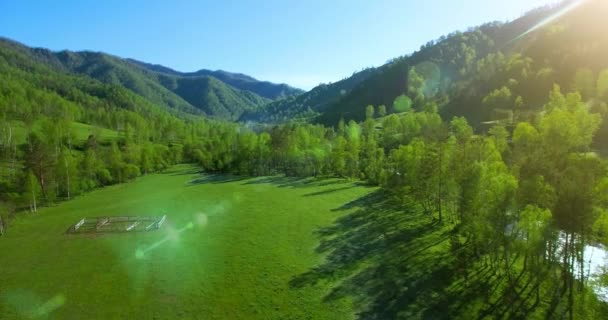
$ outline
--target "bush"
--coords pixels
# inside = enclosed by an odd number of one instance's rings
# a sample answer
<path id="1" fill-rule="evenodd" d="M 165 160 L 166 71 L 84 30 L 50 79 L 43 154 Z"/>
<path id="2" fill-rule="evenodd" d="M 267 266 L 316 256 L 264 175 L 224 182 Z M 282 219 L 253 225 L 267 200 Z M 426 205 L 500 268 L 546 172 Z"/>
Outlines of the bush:
<path id="1" fill-rule="evenodd" d="M 124 170 L 124 174 L 123 175 L 126 179 L 131 180 L 141 175 L 141 173 L 139 167 L 135 165 L 131 164 L 127 164 L 123 169 Z"/>

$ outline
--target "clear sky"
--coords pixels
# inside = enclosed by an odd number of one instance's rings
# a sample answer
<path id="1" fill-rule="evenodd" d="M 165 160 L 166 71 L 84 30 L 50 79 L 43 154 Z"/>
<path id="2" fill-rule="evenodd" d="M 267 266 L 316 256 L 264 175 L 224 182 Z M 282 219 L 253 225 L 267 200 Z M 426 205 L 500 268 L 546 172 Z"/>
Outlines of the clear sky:
<path id="1" fill-rule="evenodd" d="M 305 89 L 310 89 L 319 83 L 336 81 L 366 67 L 381 65 L 392 58 L 415 51 L 423 44 L 450 32 L 496 20 L 511 20 L 531 9 L 555 1 L 551 0 L 336 0 L 212 0 L 68 0 L 46 1 L 20 0 L 0 0 L 0 36 L 8 37 L 31 46 L 49 48 L 53 50 L 93 50 L 167 66 L 180 71 L 194 71 L 200 69 L 217 69 L 248 74 L 262 80 L 285 83 Z"/>

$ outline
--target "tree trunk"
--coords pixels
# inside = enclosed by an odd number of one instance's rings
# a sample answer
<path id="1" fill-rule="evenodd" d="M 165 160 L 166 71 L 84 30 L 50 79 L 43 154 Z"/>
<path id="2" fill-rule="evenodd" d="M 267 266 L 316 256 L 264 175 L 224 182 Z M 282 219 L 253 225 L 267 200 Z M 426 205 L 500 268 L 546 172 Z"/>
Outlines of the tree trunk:
<path id="1" fill-rule="evenodd" d="M 64 161 L 66 170 L 66 175 L 67 193 L 67 200 L 70 200 L 70 175 L 69 171 L 67 158 L 66 157 Z"/>
<path id="2" fill-rule="evenodd" d="M 442 168 L 443 154 L 443 148 L 441 144 L 441 142 L 439 142 L 439 169 L 438 190 L 438 210 L 439 222 L 442 222 L 442 207 L 443 187 L 443 172 Z"/>

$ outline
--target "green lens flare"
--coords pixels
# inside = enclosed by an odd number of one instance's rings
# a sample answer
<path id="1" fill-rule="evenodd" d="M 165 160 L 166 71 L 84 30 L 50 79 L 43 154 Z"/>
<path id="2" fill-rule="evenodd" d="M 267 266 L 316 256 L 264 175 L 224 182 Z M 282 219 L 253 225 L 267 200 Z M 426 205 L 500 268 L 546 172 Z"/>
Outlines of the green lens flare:
<path id="1" fill-rule="evenodd" d="M 136 250 L 135 255 L 136 259 L 140 260 L 146 257 L 146 253 L 157 248 L 163 244 L 169 241 L 175 241 L 179 240 L 179 235 L 185 231 L 194 228 L 194 222 L 190 222 L 180 229 L 176 230 L 169 230 L 168 235 L 164 238 L 152 244 L 146 248 L 140 248 Z"/>
<path id="2" fill-rule="evenodd" d="M 52 298 L 47 301 L 36 309 L 32 310 L 31 315 L 32 318 L 37 318 L 42 317 L 49 314 L 55 310 L 59 308 L 65 304 L 65 295 L 59 294 Z"/>

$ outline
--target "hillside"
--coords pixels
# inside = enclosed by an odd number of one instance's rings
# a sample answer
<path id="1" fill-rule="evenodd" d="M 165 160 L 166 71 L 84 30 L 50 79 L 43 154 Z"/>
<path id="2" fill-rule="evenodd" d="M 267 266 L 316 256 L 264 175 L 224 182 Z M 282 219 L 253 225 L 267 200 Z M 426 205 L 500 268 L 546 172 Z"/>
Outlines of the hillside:
<path id="1" fill-rule="evenodd" d="M 333 103 L 340 100 L 344 96 L 349 94 L 356 86 L 376 73 L 376 69 L 370 68 L 353 74 L 352 76 L 337 82 L 329 84 L 323 84 L 316 87 L 310 91 L 296 96 L 293 96 L 269 103 L 262 108 L 249 112 L 244 113 L 239 120 L 243 121 L 256 121 L 269 123 L 280 122 L 297 119 L 302 119 L 307 120 L 323 112 Z"/>
<path id="2" fill-rule="evenodd" d="M 103 53 L 86 51 L 82 52 L 63 51 L 57 52 L 39 48 L 31 48 L 8 39 L 0 39 L 0 47 L 18 52 L 37 62 L 61 72 L 88 76 L 104 83 L 121 86 L 132 91 L 153 103 L 183 112 L 195 114 L 205 114 L 214 118 L 230 120 L 238 119 L 243 112 L 257 109 L 274 99 L 300 93 L 301 91 L 285 85 L 259 81 L 247 76 L 219 71 L 208 71 L 204 70 L 194 73 L 180 73 L 161 66 L 155 66 L 129 59 L 124 59 Z"/>
<path id="3" fill-rule="evenodd" d="M 131 62 L 141 67 L 151 71 L 182 78 L 213 77 L 235 88 L 252 92 L 262 97 L 273 100 L 294 96 L 305 92 L 300 89 L 294 88 L 286 84 L 277 84 L 266 81 L 261 81 L 247 75 L 239 73 L 233 73 L 221 70 L 213 71 L 204 69 L 194 72 L 181 72 L 159 65 L 155 65 L 131 59 L 127 59 Z"/>
<path id="4" fill-rule="evenodd" d="M 307 111 L 318 116 L 316 122 L 335 126 L 340 119 L 360 121 L 364 119 L 366 105 L 387 106 L 388 113 L 396 112 L 394 102 L 398 96 L 406 95 L 410 101 L 410 107 L 416 110 L 437 109 L 446 120 L 454 116 L 464 116 L 477 128 L 482 128 L 485 122 L 500 120 L 514 121 L 527 118 L 537 112 L 548 99 L 547 93 L 555 82 L 567 91 L 579 88 L 582 82 L 594 87 L 601 71 L 608 66 L 608 39 L 596 26 L 601 24 L 608 11 L 602 0 L 588 1 L 560 16 L 562 10 L 569 7 L 573 1 L 534 10 L 516 20 L 506 23 L 490 23 L 461 32 L 455 32 L 423 45 L 419 51 L 395 59 L 363 77 L 359 74 L 335 84 L 335 92 L 321 103 L 317 101 L 309 102 L 314 93 L 332 91 L 325 86 L 317 87 L 310 92 L 294 98 L 274 102 L 253 114 L 247 113 L 243 116 L 249 120 L 259 119 L 265 121 L 285 115 L 296 115 Z M 593 100 L 595 90 L 588 89 L 584 95 L 587 100 Z M 342 92 L 338 84 L 349 82 L 351 87 Z M 559 17 L 548 24 L 538 25 L 550 17 Z"/>

